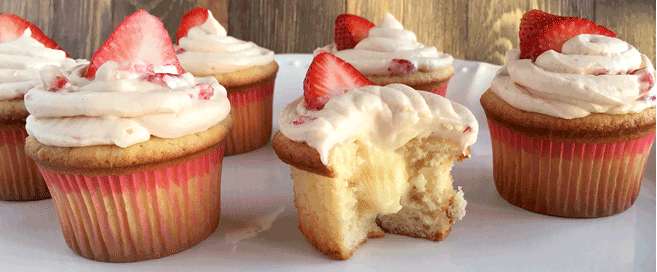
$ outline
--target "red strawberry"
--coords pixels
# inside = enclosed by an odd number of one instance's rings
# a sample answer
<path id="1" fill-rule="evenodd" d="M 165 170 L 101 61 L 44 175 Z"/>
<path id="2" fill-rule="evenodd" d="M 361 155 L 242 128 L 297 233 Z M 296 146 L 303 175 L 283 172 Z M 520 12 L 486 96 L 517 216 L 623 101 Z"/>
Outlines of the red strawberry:
<path id="1" fill-rule="evenodd" d="M 341 14 L 335 19 L 334 34 L 334 40 L 337 50 L 340 50 L 354 48 L 358 42 L 368 36 L 369 30 L 375 26 L 372 22 L 362 17 L 349 14 Z"/>
<path id="2" fill-rule="evenodd" d="M 564 42 L 571 38 L 580 34 L 596 34 L 614 37 L 615 33 L 587 19 L 554 15 L 538 10 L 530 10 L 524 14 L 521 20 L 519 33 L 521 58 L 530 58 L 534 59 L 544 52 L 551 49 L 559 52 Z"/>
<path id="3" fill-rule="evenodd" d="M 43 69 L 39 71 L 41 80 L 46 90 L 56 92 L 64 88 L 69 84 L 69 80 L 65 74 L 59 68 L 52 66 L 48 66 Z"/>
<path id="4" fill-rule="evenodd" d="M 32 33 L 32 38 L 33 38 L 42 43 L 45 47 L 56 49 L 60 49 L 59 45 L 55 42 L 46 36 L 39 28 L 28 21 L 16 15 L 8 13 L 2 13 L 0 16 L 0 42 L 4 42 L 11 41 L 16 39 L 22 35 L 25 29 L 29 27 Z"/>
<path id="5" fill-rule="evenodd" d="M 392 59 L 389 65 L 387 70 L 389 71 L 391 75 L 405 75 L 410 73 L 416 71 L 416 67 L 411 61 L 404 59 Z"/>
<path id="6" fill-rule="evenodd" d="M 210 84 L 204 83 L 202 83 L 198 85 L 199 89 L 199 98 L 203 100 L 209 100 L 214 94 L 214 90 Z"/>
<path id="7" fill-rule="evenodd" d="M 541 33 L 537 34 L 537 48 L 532 57 L 536 58 L 542 53 L 551 49 L 560 52 L 563 44 L 571 38 L 581 34 L 595 34 L 615 37 L 616 34 L 612 31 L 602 26 L 597 25 L 593 22 L 587 19 L 579 18 L 565 18 L 552 23 L 546 26 Z"/>
<path id="8" fill-rule="evenodd" d="M 304 81 L 304 96 L 307 109 L 320 110 L 332 96 L 340 95 L 352 88 L 371 84 L 370 81 L 350 64 L 332 54 L 324 52 L 315 56 L 309 68 Z"/>
<path id="9" fill-rule="evenodd" d="M 174 65 L 177 69 L 179 73 L 184 73 L 184 69 L 180 65 L 178 60 L 170 38 L 162 22 L 156 17 L 143 10 L 139 10 L 127 17 L 122 22 L 99 49 L 95 52 L 92 58 L 86 74 L 86 78 L 93 78 L 98 68 L 107 61 L 114 61 L 118 63 L 120 68 L 128 70 L 138 67 L 148 67 L 156 65 Z"/>
<path id="10" fill-rule="evenodd" d="M 558 16 L 547 13 L 537 9 L 533 9 L 525 13 L 521 19 L 519 33 L 520 47 L 521 51 L 520 58 L 529 58 L 534 55 L 534 52 L 537 47 L 536 43 L 537 39 L 536 38 L 537 34 L 541 32 L 546 25 L 565 17 Z"/>
<path id="11" fill-rule="evenodd" d="M 176 39 L 178 42 L 181 38 L 186 36 L 189 29 L 198 25 L 200 25 L 206 22 L 209 13 L 208 9 L 201 7 L 196 7 L 185 14 L 181 19 L 181 21 L 177 31 L 176 32 Z"/>

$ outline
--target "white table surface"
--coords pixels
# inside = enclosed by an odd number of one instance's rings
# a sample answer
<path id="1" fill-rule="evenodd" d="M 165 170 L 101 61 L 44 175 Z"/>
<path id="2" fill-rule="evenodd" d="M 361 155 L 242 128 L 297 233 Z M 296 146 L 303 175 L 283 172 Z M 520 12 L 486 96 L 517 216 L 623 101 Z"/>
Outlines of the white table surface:
<path id="1" fill-rule="evenodd" d="M 597 219 L 566 219 L 535 214 L 510 205 L 496 193 L 492 179 L 490 139 L 478 98 L 485 89 L 499 66 L 456 60 L 455 65 L 456 76 L 449 82 L 448 96 L 468 106 L 479 119 L 481 128 L 478 142 L 472 149 L 473 157 L 457 165 L 453 171 L 456 185 L 463 186 L 468 204 L 466 217 L 454 227 L 448 238 L 439 243 L 393 235 L 367 241 L 349 261 L 332 261 L 312 248 L 297 229 L 296 213 L 292 200 L 292 189 L 288 167 L 276 158 L 270 145 L 250 153 L 224 158 L 221 223 L 218 230 L 205 241 L 189 250 L 162 259 L 126 264 L 110 264 L 91 261 L 78 256 L 68 249 L 63 239 L 51 200 L 32 202 L 0 202 L 0 271 L 263 271 L 400 271 L 640 271 L 655 271 L 655 169 L 654 152 L 638 199 L 633 207 L 620 215 Z M 276 84 L 275 117 L 284 105 L 302 94 L 302 82 L 311 55 L 277 55 L 277 60 L 281 67 Z"/>

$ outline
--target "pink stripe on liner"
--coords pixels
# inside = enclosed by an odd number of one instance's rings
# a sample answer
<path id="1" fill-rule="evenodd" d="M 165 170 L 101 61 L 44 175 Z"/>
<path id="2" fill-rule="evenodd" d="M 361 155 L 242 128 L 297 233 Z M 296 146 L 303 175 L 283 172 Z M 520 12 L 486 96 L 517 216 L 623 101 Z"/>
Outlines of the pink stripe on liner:
<path id="1" fill-rule="evenodd" d="M 27 134 L 23 126 L 6 126 L 0 125 L 0 200 L 19 201 L 25 201 L 38 200 L 50 198 L 50 194 L 45 183 L 32 159 L 27 156 L 24 150 L 24 144 Z"/>
<path id="2" fill-rule="evenodd" d="M 515 148 L 521 147 L 524 151 L 532 153 L 543 153 L 543 149 L 550 145 L 550 155 L 556 157 L 562 157 L 569 160 L 572 156 L 592 158 L 598 159 L 602 157 L 616 156 L 619 157 L 628 154 L 642 154 L 650 149 L 655 137 L 654 133 L 646 135 L 642 137 L 628 141 L 623 141 L 611 143 L 599 143 L 597 144 L 562 141 L 540 137 L 534 137 L 522 134 L 504 126 L 494 121 L 489 120 L 488 122 L 492 137 L 496 137 L 496 139 L 505 143 L 511 145 Z"/>
<path id="3" fill-rule="evenodd" d="M 215 230 L 219 223 L 221 170 L 224 148 L 223 142 L 220 146 L 211 148 L 203 152 L 175 162 L 165 162 L 124 174 L 116 175 L 91 175 L 62 172 L 45 167 L 39 167 L 53 196 L 63 234 L 68 246 L 79 255 L 94 260 L 112 262 L 130 262 L 163 257 L 189 248 L 205 239 Z"/>
<path id="4" fill-rule="evenodd" d="M 233 120 L 233 125 L 229 133 L 226 143 L 226 155 L 233 155 L 247 152 L 261 147 L 267 144 L 270 140 L 272 127 L 272 109 L 274 85 L 274 80 L 269 80 L 246 89 L 241 89 L 237 91 L 229 91 L 228 97 L 231 103 L 231 112 Z"/>
<path id="5" fill-rule="evenodd" d="M 264 100 L 273 96 L 274 84 L 274 80 L 268 81 L 246 88 L 235 91 L 229 91 L 228 98 L 232 107 L 240 107 L 256 101 Z"/>
<path id="6" fill-rule="evenodd" d="M 437 87 L 431 90 L 428 91 L 439 95 L 445 97 L 446 95 L 447 90 L 449 81 L 447 81 L 440 83 Z"/>
<path id="7" fill-rule="evenodd" d="M 601 144 L 581 143 L 551 140 L 547 137 L 531 136 L 515 131 L 489 119 L 493 153 L 493 173 L 497 191 L 505 199 L 512 204 L 534 212 L 565 217 L 600 217 L 619 213 L 631 207 L 638 195 L 647 157 L 654 139 L 654 133 L 632 140 Z"/>

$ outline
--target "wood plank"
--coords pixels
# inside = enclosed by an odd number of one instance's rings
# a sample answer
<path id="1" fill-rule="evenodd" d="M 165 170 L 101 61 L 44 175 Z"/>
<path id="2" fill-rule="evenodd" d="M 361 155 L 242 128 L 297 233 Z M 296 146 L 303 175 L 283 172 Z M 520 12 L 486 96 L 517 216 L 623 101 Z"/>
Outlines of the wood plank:
<path id="1" fill-rule="evenodd" d="M 229 0 L 196 0 L 196 6 L 202 6 L 208 8 L 212 12 L 214 17 L 228 30 L 228 12 Z"/>
<path id="2" fill-rule="evenodd" d="M 467 38 L 467 21 L 463 14 L 466 14 L 467 8 L 467 1 L 454 0 L 444 1 L 422 0 L 396 0 L 390 1 L 368 0 L 347 0 L 347 12 L 368 18 L 375 23 L 379 22 L 387 12 L 393 14 L 397 19 L 401 21 L 405 28 L 416 33 L 418 41 L 428 45 L 435 46 L 440 50 L 451 54 L 456 57 L 464 58 L 466 47 L 463 46 Z"/>
<path id="3" fill-rule="evenodd" d="M 229 5 L 229 34 L 243 40 L 252 41 L 259 45 L 273 50 L 278 53 L 294 52 L 301 53 L 310 53 L 316 48 L 332 42 L 332 33 L 334 18 L 345 11 L 345 1 L 315 1 L 293 0 L 232 0 Z"/>
<path id="4" fill-rule="evenodd" d="M 52 15 L 52 38 L 74 58 L 90 58 L 92 54 L 109 35 L 112 29 L 111 20 L 112 0 L 96 0 L 92 1 L 84 0 L 67 0 L 65 1 L 55 1 L 54 8 Z"/>
<path id="5" fill-rule="evenodd" d="M 595 18 L 598 23 L 607 26 L 616 32 L 619 38 L 624 40 L 634 45 L 641 52 L 647 55 L 655 64 L 655 34 L 656 30 L 655 23 L 655 1 L 624 1 L 620 4 L 618 1 L 606 0 L 597 0 L 595 7 Z"/>
<path id="6" fill-rule="evenodd" d="M 467 30 L 468 34 L 464 46 L 467 47 L 466 59 L 490 62 L 497 64 L 502 64 L 505 60 L 505 54 L 508 50 L 518 47 L 518 31 L 520 19 L 525 11 L 532 9 L 537 8 L 556 14 L 593 18 L 593 5 L 592 1 L 571 0 L 551 1 L 527 1 L 505 0 L 497 0 L 495 1 L 470 1 L 468 8 L 468 28 Z"/>

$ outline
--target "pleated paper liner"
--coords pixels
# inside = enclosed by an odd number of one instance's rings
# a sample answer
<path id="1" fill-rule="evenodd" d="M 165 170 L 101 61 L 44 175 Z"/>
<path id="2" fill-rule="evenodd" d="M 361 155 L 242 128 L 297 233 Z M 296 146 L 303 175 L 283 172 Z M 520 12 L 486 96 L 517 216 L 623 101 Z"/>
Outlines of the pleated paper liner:
<path id="1" fill-rule="evenodd" d="M 226 155 L 233 155 L 243 153 L 254 150 L 267 144 L 270 140 L 272 128 L 272 109 L 274 85 L 274 76 L 272 78 L 238 90 L 228 89 L 228 98 L 231 104 L 231 112 L 233 120 L 233 126 L 227 138 L 226 145 Z"/>
<path id="2" fill-rule="evenodd" d="M 590 218 L 607 216 L 619 213 L 631 207 L 638 196 L 647 158 L 655 137 L 654 132 L 629 139 L 621 139 L 612 142 L 596 143 L 577 142 L 530 135 L 515 131 L 489 118 L 489 124 L 493 149 L 493 172 L 497 190 L 502 197 L 512 204 L 525 209 L 539 213 L 565 217 Z"/>
<path id="3" fill-rule="evenodd" d="M 220 181 L 224 148 L 223 143 L 199 153 L 169 162 L 163 162 L 136 168 L 132 170 L 117 170 L 115 174 L 101 175 L 78 173 L 73 170 L 59 170 L 39 165 L 51 192 L 66 243 L 75 253 L 93 260 L 109 262 L 130 262 L 158 258 L 173 254 L 191 247 L 207 238 L 218 227 L 220 212 Z"/>
<path id="4" fill-rule="evenodd" d="M 27 135 L 23 122 L 19 122 L 14 124 L 0 124 L 0 200 L 13 201 L 25 201 L 38 200 L 50 198 L 49 191 L 34 162 L 25 154 L 24 147 L 24 142 Z"/>
<path id="5" fill-rule="evenodd" d="M 446 97 L 449 80 L 450 79 L 445 79 L 447 80 L 438 81 L 423 85 L 408 85 L 411 87 L 417 90 L 422 90 L 437 94 L 441 96 Z"/>

